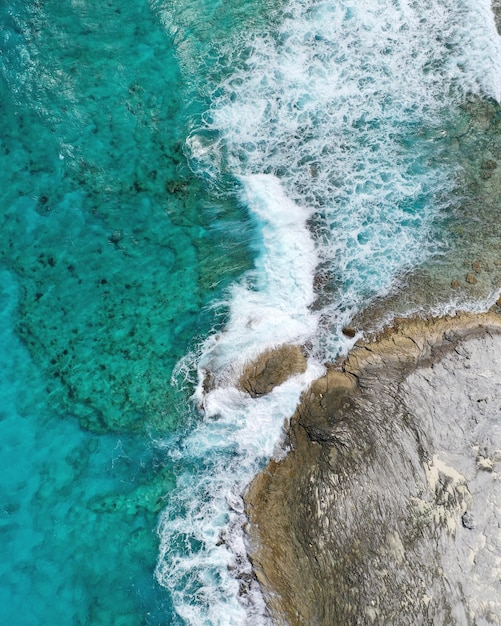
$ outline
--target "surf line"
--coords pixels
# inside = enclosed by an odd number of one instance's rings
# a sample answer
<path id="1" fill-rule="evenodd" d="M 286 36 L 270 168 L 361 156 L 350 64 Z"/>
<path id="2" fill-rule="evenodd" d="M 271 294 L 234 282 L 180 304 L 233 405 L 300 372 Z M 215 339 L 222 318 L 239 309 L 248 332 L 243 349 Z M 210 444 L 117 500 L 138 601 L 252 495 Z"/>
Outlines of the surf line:
<path id="1" fill-rule="evenodd" d="M 262 235 L 254 269 L 230 289 L 228 321 L 223 331 L 211 336 L 204 342 L 198 362 L 198 384 L 193 399 L 203 411 L 203 419 L 183 441 L 176 454 L 190 461 L 190 466 L 178 478 L 177 485 L 159 522 L 160 554 L 156 572 L 159 582 L 169 589 L 177 613 L 190 624 L 267 624 L 265 605 L 247 557 L 244 528 L 246 522 L 242 494 L 253 477 L 274 454 L 280 454 L 284 422 L 294 411 L 302 391 L 324 372 L 324 367 L 312 358 L 306 358 L 304 366 L 265 395 L 258 397 L 249 394 L 238 384 L 245 366 L 267 350 L 306 343 L 318 329 L 318 318 L 309 308 L 314 299 L 313 278 L 318 261 L 312 239 L 306 224 L 307 212 L 288 198 L 277 178 L 267 175 L 241 177 L 241 195 Z"/>

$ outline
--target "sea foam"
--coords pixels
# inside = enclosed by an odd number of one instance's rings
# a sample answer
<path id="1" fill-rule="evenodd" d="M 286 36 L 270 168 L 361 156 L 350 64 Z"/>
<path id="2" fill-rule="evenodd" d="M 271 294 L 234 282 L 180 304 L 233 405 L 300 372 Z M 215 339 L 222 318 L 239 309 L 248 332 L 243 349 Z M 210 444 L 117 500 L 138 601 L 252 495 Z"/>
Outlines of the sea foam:
<path id="1" fill-rule="evenodd" d="M 239 177 L 266 172 L 279 178 L 287 195 L 311 216 L 316 244 L 329 302 L 324 306 L 323 319 L 329 319 L 322 356 L 331 358 L 345 346 L 339 344 L 340 329 L 372 296 L 386 294 L 402 274 L 445 248 L 434 225 L 438 216 L 458 201 L 451 196 L 457 172 L 444 163 L 459 106 L 470 93 L 500 98 L 500 43 L 489 2 L 391 2 L 380 0 L 369 4 L 362 2 L 289 2 L 277 31 L 250 35 L 243 45 L 241 66 L 229 68 L 228 77 L 217 86 L 205 123 L 193 132 L 187 144 L 196 167 L 215 176 L 228 170 Z"/>
<path id="2" fill-rule="evenodd" d="M 303 344 L 316 333 L 318 318 L 310 309 L 314 296 L 311 278 L 318 261 L 306 221 L 307 213 L 285 195 L 277 178 L 270 175 L 252 175 L 241 178 L 241 196 L 260 232 L 255 270 L 230 289 L 228 321 L 223 331 L 209 337 L 201 347 L 197 362 L 199 383 L 193 399 L 204 412 L 204 419 L 172 454 L 173 458 L 190 458 L 190 468 L 178 478 L 178 484 L 160 521 L 161 554 L 157 570 L 158 580 L 170 589 L 178 614 L 191 624 L 257 624 L 266 622 L 265 607 L 247 560 L 242 528 L 244 521 L 242 494 L 246 486 L 265 461 L 272 455 L 283 431 L 284 419 L 294 413 L 301 391 L 324 372 L 323 366 L 311 358 L 304 374 L 294 376 L 263 398 L 254 399 L 234 386 L 244 366 L 266 349 L 289 343 Z M 204 383 L 209 371 L 214 378 L 208 390 Z M 240 585 L 230 572 L 239 575 Z"/>
<path id="3" fill-rule="evenodd" d="M 266 349 L 288 343 L 305 343 L 313 336 L 317 328 L 317 316 L 309 310 L 314 300 L 312 279 L 318 260 L 311 236 L 306 224 L 308 213 L 285 194 L 278 179 L 271 175 L 256 174 L 239 178 L 242 185 L 241 200 L 246 204 L 260 235 L 257 244 L 258 252 L 254 271 L 248 273 L 242 282 L 233 286 L 229 292 L 230 311 L 229 318 L 223 331 L 209 338 L 204 348 L 199 364 L 199 369 L 211 371 L 219 379 L 226 377 L 230 385 L 234 383 L 244 364 L 254 359 Z"/>
<path id="4" fill-rule="evenodd" d="M 254 270 L 228 291 L 228 324 L 202 344 L 197 362 L 198 384 L 194 400 L 203 411 L 202 421 L 171 455 L 191 460 L 192 465 L 179 476 L 177 489 L 160 521 L 161 552 L 156 577 L 170 590 L 178 613 L 190 624 L 265 624 L 266 612 L 246 558 L 242 527 L 245 519 L 241 494 L 252 477 L 280 444 L 284 420 L 293 413 L 302 390 L 322 372 L 321 360 L 334 358 L 351 344 L 339 331 L 372 298 L 389 292 L 402 274 L 445 248 L 435 229 L 436 217 L 451 206 L 456 171 L 442 162 L 458 107 L 470 94 L 500 99 L 501 47 L 488 1 L 456 0 L 347 2 L 293 0 L 282 5 L 281 16 L 267 32 L 250 32 L 218 48 L 211 101 L 206 115 L 195 125 L 185 145 L 194 170 L 211 182 L 230 175 L 239 182 L 239 195 L 260 234 Z M 285 343 L 313 344 L 307 372 L 289 380 L 267 396 L 253 400 L 234 386 L 244 365 L 266 349 Z M 178 26 L 170 24 L 180 42 L 179 55 L 193 54 Z M 183 59 L 185 68 L 196 67 L 196 58 Z M 204 93 L 210 92 L 210 72 L 204 83 Z M 317 294 L 313 287 L 315 276 L 321 286 Z M 209 372 L 213 383 L 205 384 Z"/>

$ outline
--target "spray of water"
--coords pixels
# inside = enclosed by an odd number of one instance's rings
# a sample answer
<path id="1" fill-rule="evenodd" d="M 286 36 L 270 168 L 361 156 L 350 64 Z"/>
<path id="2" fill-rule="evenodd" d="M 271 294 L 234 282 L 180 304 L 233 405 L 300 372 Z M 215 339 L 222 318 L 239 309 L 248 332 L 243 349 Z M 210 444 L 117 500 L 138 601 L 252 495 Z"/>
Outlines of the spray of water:
<path id="1" fill-rule="evenodd" d="M 449 205 L 454 171 L 431 165 L 447 147 L 447 134 L 457 106 L 470 93 L 499 98 L 501 94 L 501 48 L 488 0 L 376 0 L 370 3 L 360 0 L 292 0 L 284 4 L 281 17 L 272 31 L 248 34 L 217 48 L 218 67 L 214 74 L 221 77 L 225 59 L 232 63 L 214 87 L 207 114 L 191 133 L 185 145 L 195 171 L 215 181 L 229 174 L 239 181 L 241 198 L 261 235 L 255 269 L 228 292 L 228 323 L 222 332 L 205 340 L 196 363 L 199 382 L 194 401 L 204 410 L 201 422 L 172 454 L 191 460 L 159 524 L 161 551 L 157 572 L 158 580 L 171 591 L 178 614 L 190 624 L 265 624 L 266 612 L 246 558 L 242 529 L 244 517 L 241 494 L 254 474 L 270 456 L 280 440 L 284 419 L 292 414 L 302 390 L 323 371 L 317 359 L 310 358 L 307 373 L 292 378 L 265 397 L 252 399 L 234 386 L 245 363 L 268 348 L 286 343 L 314 343 L 317 357 L 331 358 L 348 347 L 339 330 L 369 298 L 389 291 L 398 275 L 440 250 L 441 241 L 434 241 L 434 219 Z M 315 301 L 314 276 L 324 281 L 324 300 Z M 192 55 L 193 48 L 182 43 L 179 54 Z M 214 383 L 208 390 L 202 383 L 210 371 Z M 169 25 L 181 43 L 187 41 L 182 32 Z M 183 64 L 193 69 L 194 57 Z"/>

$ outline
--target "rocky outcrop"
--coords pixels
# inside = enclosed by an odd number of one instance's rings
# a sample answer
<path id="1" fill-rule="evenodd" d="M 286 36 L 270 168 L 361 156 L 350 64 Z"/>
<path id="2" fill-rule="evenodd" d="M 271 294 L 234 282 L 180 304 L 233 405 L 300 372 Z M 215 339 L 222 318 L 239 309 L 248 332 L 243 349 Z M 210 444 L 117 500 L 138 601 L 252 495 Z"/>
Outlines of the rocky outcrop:
<path id="1" fill-rule="evenodd" d="M 498 472 L 501 462 L 501 316 L 494 312 L 479 315 L 462 314 L 455 317 L 430 320 L 400 320 L 376 339 L 358 343 L 344 361 L 335 365 L 305 393 L 288 429 L 291 450 L 285 458 L 273 461 L 254 480 L 245 498 L 249 522 L 249 553 L 276 624 L 337 626 L 375 624 L 500 624 L 501 495 Z"/>
<path id="2" fill-rule="evenodd" d="M 241 390 L 245 391 L 253 397 L 257 397 L 267 394 L 275 387 L 281 384 L 292 376 L 306 372 L 307 360 L 304 351 L 300 346 L 294 345 L 283 345 L 281 346 L 267 350 L 259 355 L 256 359 L 246 365 L 237 385 Z"/>

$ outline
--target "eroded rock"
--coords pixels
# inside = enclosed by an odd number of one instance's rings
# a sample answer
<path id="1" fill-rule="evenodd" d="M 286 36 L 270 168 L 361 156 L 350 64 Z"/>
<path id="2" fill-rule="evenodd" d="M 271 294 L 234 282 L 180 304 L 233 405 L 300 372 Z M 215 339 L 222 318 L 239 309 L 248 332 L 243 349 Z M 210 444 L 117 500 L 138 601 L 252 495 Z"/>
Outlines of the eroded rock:
<path id="1" fill-rule="evenodd" d="M 268 350 L 259 355 L 255 360 L 245 366 L 238 383 L 238 387 L 253 397 L 258 397 L 267 394 L 275 387 L 283 383 L 292 376 L 306 372 L 307 360 L 304 351 L 300 346 L 292 345 L 283 345 L 278 347 Z"/>
<path id="2" fill-rule="evenodd" d="M 300 625 L 449 624 L 501 623 L 501 587 L 496 559 L 501 553 L 501 495 L 498 481 L 501 453 L 500 395 L 501 391 L 501 316 L 492 312 L 481 315 L 466 314 L 435 320 L 401 320 L 373 341 L 359 342 L 343 362 L 332 368 L 305 393 L 289 427 L 290 452 L 282 461 L 272 461 L 252 483 L 245 499 L 250 523 L 250 556 L 276 624 Z M 489 472 L 479 464 L 478 458 L 489 460 Z"/>

